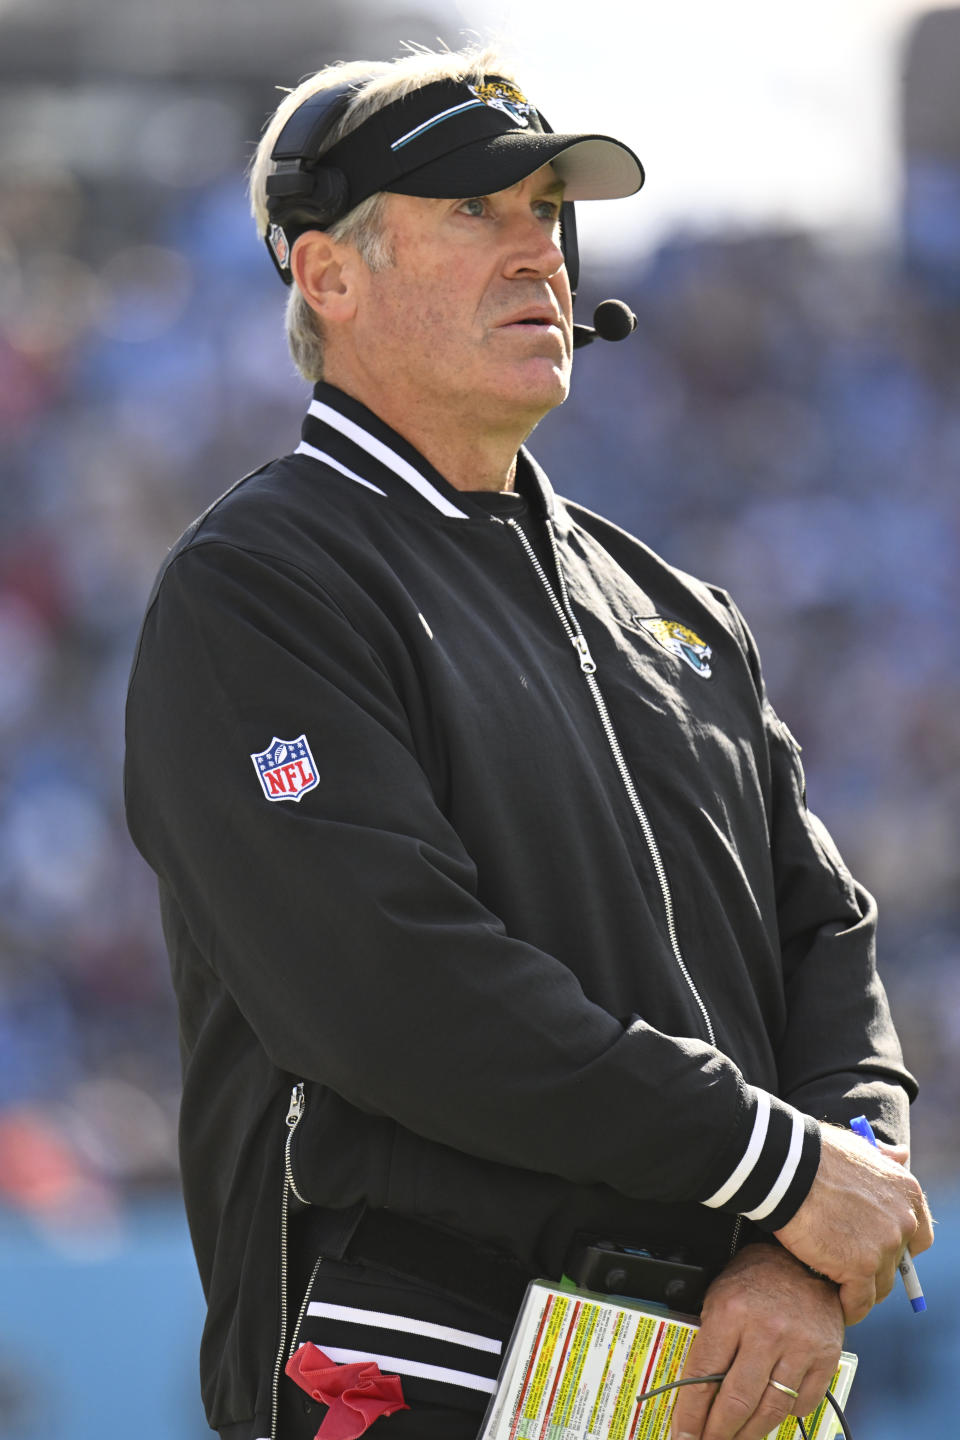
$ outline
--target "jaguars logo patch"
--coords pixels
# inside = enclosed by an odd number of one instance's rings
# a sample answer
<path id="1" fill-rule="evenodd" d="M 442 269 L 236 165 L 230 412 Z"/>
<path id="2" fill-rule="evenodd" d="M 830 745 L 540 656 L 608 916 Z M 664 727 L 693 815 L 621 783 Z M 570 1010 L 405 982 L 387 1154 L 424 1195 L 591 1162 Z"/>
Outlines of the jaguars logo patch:
<path id="1" fill-rule="evenodd" d="M 691 630 L 679 622 L 657 616 L 643 617 L 638 615 L 633 618 L 668 651 L 681 659 L 702 678 L 707 679 L 712 675 L 712 648 Z"/>
<path id="2" fill-rule="evenodd" d="M 529 117 L 535 113 L 535 109 L 514 85 L 502 79 L 488 79 L 477 85 L 468 85 L 469 91 L 485 104 L 506 114 L 519 126 L 527 128 L 529 124 Z"/>

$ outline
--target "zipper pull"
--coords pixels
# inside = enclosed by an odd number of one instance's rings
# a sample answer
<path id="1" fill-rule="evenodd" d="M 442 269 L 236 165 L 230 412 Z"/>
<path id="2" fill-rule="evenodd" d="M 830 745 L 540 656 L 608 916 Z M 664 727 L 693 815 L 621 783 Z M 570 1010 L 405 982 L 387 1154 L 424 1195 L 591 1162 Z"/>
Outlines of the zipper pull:
<path id="1" fill-rule="evenodd" d="M 286 1118 L 286 1124 L 292 1131 L 301 1119 L 305 1103 L 304 1086 L 302 1082 L 298 1082 L 292 1089 L 289 1107 Z"/>
<path id="2" fill-rule="evenodd" d="M 592 674 L 596 672 L 597 668 L 585 639 L 582 634 L 577 634 L 572 637 L 572 642 L 578 654 L 581 671 L 585 674 Z"/>

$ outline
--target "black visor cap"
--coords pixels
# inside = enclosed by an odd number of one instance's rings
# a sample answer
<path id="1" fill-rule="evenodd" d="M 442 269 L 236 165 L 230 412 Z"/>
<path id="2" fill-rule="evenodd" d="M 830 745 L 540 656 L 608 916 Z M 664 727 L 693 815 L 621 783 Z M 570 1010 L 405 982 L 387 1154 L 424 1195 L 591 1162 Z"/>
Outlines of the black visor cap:
<path id="1" fill-rule="evenodd" d="M 320 164 L 336 166 L 347 176 L 351 207 L 379 190 L 435 198 L 463 198 L 507 189 L 546 164 L 552 163 L 570 201 L 627 197 L 639 190 L 644 180 L 643 166 L 625 144 L 604 135 L 556 134 L 547 130 L 539 114 L 511 84 L 493 77 L 476 86 L 464 82 L 442 81 L 429 84 L 375 113 L 325 153 Z"/>

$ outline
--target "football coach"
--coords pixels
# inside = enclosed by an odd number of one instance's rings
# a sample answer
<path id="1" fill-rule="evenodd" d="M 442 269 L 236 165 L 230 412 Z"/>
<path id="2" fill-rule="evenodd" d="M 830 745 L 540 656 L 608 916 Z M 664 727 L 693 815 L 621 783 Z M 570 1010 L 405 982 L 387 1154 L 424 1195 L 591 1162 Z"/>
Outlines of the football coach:
<path id="1" fill-rule="evenodd" d="M 163 922 L 179 1004 L 183 1071 L 181 1158 L 187 1212 L 208 1306 L 200 1369 L 209 1424 L 226 1440 L 351 1439 L 372 1424 L 385 1440 L 465 1440 L 477 1433 L 527 1281 L 562 1276 L 576 1243 L 608 1241 L 703 1268 L 709 1281 L 687 1375 L 726 1374 L 678 1392 L 674 1436 L 752 1440 L 819 1403 L 836 1365 L 844 1330 L 890 1291 L 902 1252 L 931 1244 L 931 1217 L 907 1162 L 907 1107 L 913 1093 L 874 964 L 875 907 L 807 806 L 797 745 L 766 699 L 755 644 L 727 592 L 680 572 L 609 522 L 557 496 L 523 442 L 569 391 L 573 347 L 594 337 L 571 320 L 577 261 L 574 202 L 632 196 L 644 176 L 629 147 L 603 135 L 554 133 L 500 56 L 473 50 L 329 67 L 286 96 L 265 132 L 251 171 L 253 214 L 288 291 L 287 329 L 294 362 L 313 387 L 299 444 L 230 488 L 172 548 L 149 602 L 129 689 L 126 788 L 130 832 L 159 878 Z M 863 1111 L 882 1142 L 874 1150 L 845 1127 Z M 613 305 L 596 328 L 625 334 L 631 320 Z"/>

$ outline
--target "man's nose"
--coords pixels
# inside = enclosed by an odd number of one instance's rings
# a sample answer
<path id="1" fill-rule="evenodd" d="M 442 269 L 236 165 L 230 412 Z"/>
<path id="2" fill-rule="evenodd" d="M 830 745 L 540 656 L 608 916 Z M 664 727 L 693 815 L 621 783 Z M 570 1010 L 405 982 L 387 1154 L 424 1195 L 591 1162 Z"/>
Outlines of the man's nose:
<path id="1" fill-rule="evenodd" d="M 511 227 L 509 247 L 505 264 L 505 273 L 509 276 L 534 275 L 539 278 L 550 278 L 562 268 L 565 262 L 557 228 L 547 228 L 542 221 L 531 215 L 515 222 Z"/>

